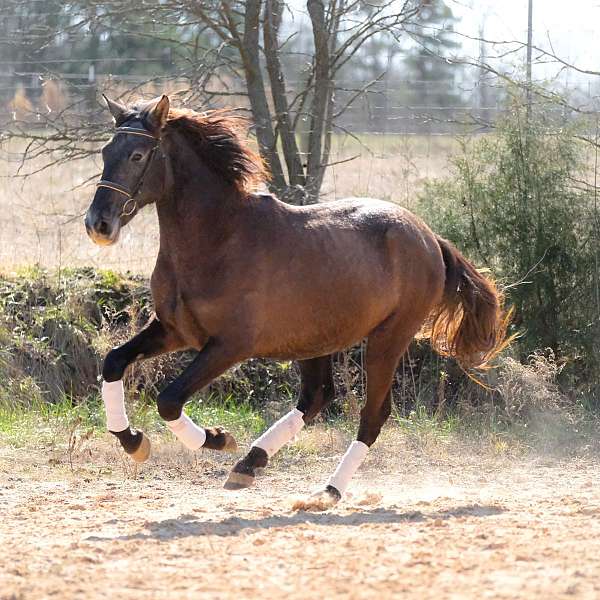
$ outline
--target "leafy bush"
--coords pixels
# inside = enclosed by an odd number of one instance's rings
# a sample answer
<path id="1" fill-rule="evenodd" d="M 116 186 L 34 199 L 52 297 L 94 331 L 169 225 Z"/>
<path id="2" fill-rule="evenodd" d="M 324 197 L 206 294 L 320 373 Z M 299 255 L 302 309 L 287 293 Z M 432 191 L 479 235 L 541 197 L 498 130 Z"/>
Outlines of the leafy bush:
<path id="1" fill-rule="evenodd" d="M 78 269 L 61 272 L 60 277 L 33 268 L 10 277 L 0 277 L 0 341 L 3 351 L 0 361 L 0 394 L 11 402 L 45 400 L 55 403 L 65 395 L 79 399 L 97 389 L 97 379 L 102 357 L 101 352 L 103 332 L 108 328 L 125 327 L 131 319 L 130 306 L 135 303 L 139 312 L 149 313 L 149 294 L 140 280 L 121 278 L 109 272 L 95 271 L 91 269 Z M 26 390 L 18 394 L 25 381 L 29 382 Z"/>
<path id="2" fill-rule="evenodd" d="M 587 178 L 582 144 L 577 139 L 577 125 L 566 121 L 556 123 L 555 112 L 541 105 L 527 123 L 522 104 L 516 98 L 506 119 L 500 123 L 494 133 L 462 143 L 462 153 L 453 160 L 451 178 L 429 182 L 420 199 L 421 210 L 435 230 L 452 241 L 479 266 L 488 268 L 506 287 L 508 299 L 516 308 L 514 327 L 523 334 L 515 348 L 522 363 L 537 350 L 550 348 L 563 368 L 559 379 L 577 393 L 596 399 L 600 372 L 600 299 L 598 295 L 599 278 L 600 232 L 593 187 L 580 183 Z"/>

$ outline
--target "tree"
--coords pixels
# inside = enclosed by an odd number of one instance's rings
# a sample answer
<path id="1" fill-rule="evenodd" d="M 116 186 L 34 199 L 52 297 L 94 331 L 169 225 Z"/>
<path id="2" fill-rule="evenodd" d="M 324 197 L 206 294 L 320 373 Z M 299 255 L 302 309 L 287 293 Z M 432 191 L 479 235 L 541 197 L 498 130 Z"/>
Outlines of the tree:
<path id="1" fill-rule="evenodd" d="M 362 95 L 372 82 L 359 82 L 342 104 L 336 103 L 336 80 L 341 70 L 352 64 L 366 44 L 384 35 L 397 40 L 403 33 L 405 24 L 419 16 L 422 6 L 421 0 L 408 0 L 368 3 L 361 0 L 307 0 L 303 17 L 311 30 L 311 42 L 306 54 L 302 74 L 289 68 L 298 62 L 287 60 L 296 33 L 285 19 L 295 8 L 281 0 L 177 0 L 148 4 L 142 0 L 126 3 L 121 0 L 79 2 L 80 14 L 61 31 L 109 31 L 112 37 L 117 22 L 119 29 L 129 31 L 141 28 L 137 35 L 153 40 L 172 39 L 178 53 L 172 74 L 189 82 L 189 88 L 179 94 L 189 104 L 223 102 L 223 98 L 246 98 L 251 113 L 260 154 L 272 171 L 271 190 L 290 203 L 316 202 L 331 153 L 332 133 L 337 121 L 354 101 Z M 86 151 L 81 142 L 99 137 L 101 121 L 98 115 L 91 115 L 76 127 L 54 121 L 52 141 L 59 141 L 62 149 L 77 149 L 64 156 L 82 156 Z M 46 142 L 41 139 L 37 142 L 38 154 L 47 150 Z M 306 148 L 299 145 L 298 136 L 304 130 L 306 137 Z"/>
<path id="2" fill-rule="evenodd" d="M 409 50 L 404 62 L 407 78 L 415 81 L 408 88 L 408 100 L 411 104 L 423 106 L 451 107 L 461 104 L 461 98 L 457 90 L 456 81 L 460 66 L 447 59 L 460 47 L 454 34 L 454 27 L 457 21 L 450 7 L 442 0 L 430 0 L 421 10 L 418 21 L 410 24 L 409 29 L 414 44 Z"/>

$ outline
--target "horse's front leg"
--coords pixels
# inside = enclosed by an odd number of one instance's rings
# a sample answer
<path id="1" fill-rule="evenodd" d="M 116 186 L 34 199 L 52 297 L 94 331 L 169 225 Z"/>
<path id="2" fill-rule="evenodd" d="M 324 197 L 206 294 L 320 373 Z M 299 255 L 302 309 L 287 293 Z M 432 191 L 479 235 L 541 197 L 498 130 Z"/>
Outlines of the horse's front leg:
<path id="1" fill-rule="evenodd" d="M 193 393 L 203 388 L 229 368 L 238 362 L 244 357 L 234 351 L 233 346 L 215 338 L 211 338 L 184 371 L 159 394 L 157 404 L 159 413 L 175 436 L 187 447 L 193 451 L 203 447 L 216 450 L 229 451 L 234 451 L 238 448 L 235 440 L 229 432 L 220 427 L 207 428 L 199 427 L 183 412 L 183 406 Z"/>
<path id="2" fill-rule="evenodd" d="M 125 371 L 129 365 L 136 361 L 180 349 L 181 345 L 176 336 L 165 328 L 157 317 L 153 317 L 149 324 L 139 333 L 126 343 L 111 350 L 105 358 L 102 373 L 103 378 L 102 393 L 106 416 L 107 429 L 118 438 L 125 451 L 137 462 L 144 462 L 150 456 L 150 443 L 147 437 L 140 431 L 131 430 L 125 408 L 123 383 L 122 379 Z"/>
<path id="3" fill-rule="evenodd" d="M 312 421 L 315 417 L 334 397 L 335 391 L 332 373 L 332 357 L 328 355 L 321 357 L 300 361 L 301 385 L 297 407 L 286 414 L 274 424 L 261 436 L 254 442 L 248 454 L 235 465 L 229 475 L 224 487 L 231 490 L 246 488 L 252 485 L 257 474 L 266 467 L 270 458 L 284 445 L 294 438 L 304 425 Z"/>

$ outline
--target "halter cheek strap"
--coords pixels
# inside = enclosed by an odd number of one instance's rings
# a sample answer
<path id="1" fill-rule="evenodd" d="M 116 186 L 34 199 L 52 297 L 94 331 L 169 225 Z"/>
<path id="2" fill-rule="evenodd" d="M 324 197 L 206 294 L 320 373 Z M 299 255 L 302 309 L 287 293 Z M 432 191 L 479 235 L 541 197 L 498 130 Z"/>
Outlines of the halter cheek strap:
<path id="1" fill-rule="evenodd" d="M 120 216 L 130 216 L 137 208 L 137 204 L 134 197 L 140 192 L 146 174 L 154 156 L 159 147 L 160 139 L 148 131 L 131 127 L 117 127 L 115 135 L 119 133 L 134 135 L 151 138 L 156 142 L 146 160 L 141 175 L 132 191 L 125 186 L 121 184 L 107 180 L 100 180 L 96 185 L 97 188 L 105 188 L 110 189 L 124 195 L 127 199 L 123 206 L 122 211 Z"/>

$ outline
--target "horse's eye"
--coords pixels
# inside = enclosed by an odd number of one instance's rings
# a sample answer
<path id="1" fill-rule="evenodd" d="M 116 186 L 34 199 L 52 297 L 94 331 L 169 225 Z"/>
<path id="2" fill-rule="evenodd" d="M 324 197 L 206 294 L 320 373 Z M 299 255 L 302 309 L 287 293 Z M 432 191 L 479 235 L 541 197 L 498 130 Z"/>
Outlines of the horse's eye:
<path id="1" fill-rule="evenodd" d="M 143 156 L 141 153 L 137 152 L 134 152 L 131 157 L 131 161 L 136 162 L 138 162 L 142 160 Z"/>

